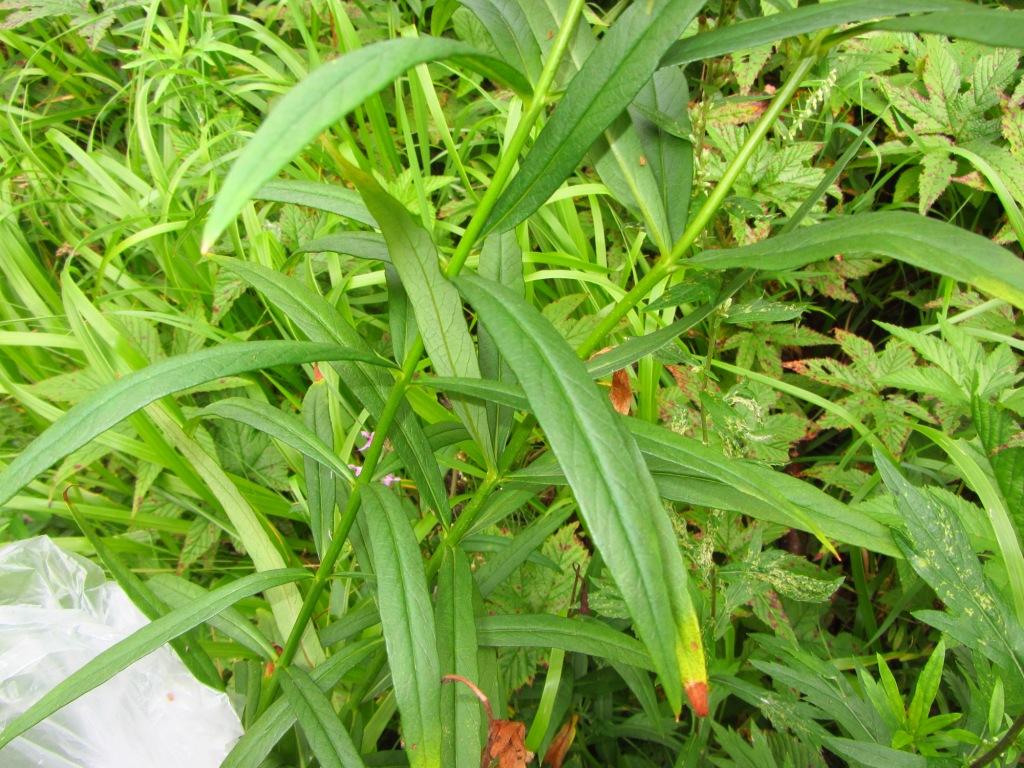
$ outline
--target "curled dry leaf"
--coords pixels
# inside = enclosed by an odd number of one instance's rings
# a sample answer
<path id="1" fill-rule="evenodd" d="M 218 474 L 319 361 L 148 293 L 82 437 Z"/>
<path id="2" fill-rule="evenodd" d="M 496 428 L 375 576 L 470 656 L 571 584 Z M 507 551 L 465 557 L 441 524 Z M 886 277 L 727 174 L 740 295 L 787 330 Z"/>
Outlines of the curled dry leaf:
<path id="1" fill-rule="evenodd" d="M 576 728 L 579 718 L 578 714 L 573 714 L 570 718 L 559 730 L 552 741 L 542 761 L 542 765 L 554 768 L 560 768 L 575 738 Z"/>
<path id="2" fill-rule="evenodd" d="M 489 699 L 478 686 L 468 679 L 459 675 L 450 674 L 442 677 L 442 682 L 459 682 L 467 686 L 480 701 L 488 720 L 488 739 L 481 755 L 481 768 L 525 768 L 535 755 L 525 748 L 526 727 L 524 723 L 516 721 L 495 719 Z"/>
<path id="3" fill-rule="evenodd" d="M 629 414 L 632 398 L 632 389 L 627 369 L 621 369 L 616 371 L 612 375 L 610 398 L 614 409 L 619 413 L 625 415 Z"/>

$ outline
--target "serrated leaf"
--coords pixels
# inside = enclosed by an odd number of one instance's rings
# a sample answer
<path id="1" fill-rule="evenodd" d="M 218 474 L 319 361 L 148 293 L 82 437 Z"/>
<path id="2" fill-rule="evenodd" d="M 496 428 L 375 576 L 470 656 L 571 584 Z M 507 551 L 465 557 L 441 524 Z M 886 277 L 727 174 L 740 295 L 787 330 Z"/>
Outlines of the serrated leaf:
<path id="1" fill-rule="evenodd" d="M 919 212 L 922 216 L 926 214 L 948 186 L 957 166 L 955 160 L 947 154 L 938 151 L 926 153 L 921 162 L 922 172 L 918 177 L 919 193 L 919 200 L 918 204 Z"/>

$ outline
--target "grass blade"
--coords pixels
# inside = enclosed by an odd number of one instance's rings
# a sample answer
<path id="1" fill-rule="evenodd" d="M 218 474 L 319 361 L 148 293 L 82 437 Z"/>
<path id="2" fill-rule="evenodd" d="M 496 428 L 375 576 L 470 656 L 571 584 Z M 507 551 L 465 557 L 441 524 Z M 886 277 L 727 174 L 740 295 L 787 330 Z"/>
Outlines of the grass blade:
<path id="1" fill-rule="evenodd" d="M 531 306 L 503 286 L 476 276 L 463 276 L 456 281 L 517 376 L 575 494 L 589 535 L 601 552 L 632 613 L 636 629 L 649 650 L 667 696 L 675 711 L 681 709 L 680 683 L 699 685 L 706 681 L 700 636 L 686 584 L 687 577 L 672 529 L 652 478 L 633 440 L 561 335 Z"/>
<path id="2" fill-rule="evenodd" d="M 52 464 L 81 447 L 111 427 L 147 405 L 167 395 L 217 378 L 280 365 L 306 363 L 322 360 L 341 359 L 375 363 L 380 359 L 370 353 L 357 351 L 333 344 L 286 341 L 261 341 L 223 345 L 176 357 L 154 364 L 119 379 L 71 409 L 19 454 L 0 476 L 0 503 L 5 502 Z"/>
<path id="3" fill-rule="evenodd" d="M 739 248 L 703 252 L 685 263 L 712 270 L 745 267 L 772 271 L 790 269 L 830 258 L 839 252 L 849 259 L 858 255 L 881 255 L 970 284 L 981 290 L 1024 309 L 1024 263 L 1009 251 L 981 236 L 944 222 L 904 212 L 887 211 L 839 218 Z"/>
<path id="4" fill-rule="evenodd" d="M 375 568 L 380 614 L 397 705 L 401 714 L 403 739 L 411 768 L 441 768 L 440 672 L 434 618 L 421 553 L 409 520 L 396 496 L 384 487 L 369 485 L 364 489 L 363 504 Z"/>
<path id="5" fill-rule="evenodd" d="M 9 723 L 0 736 L 0 749 L 29 729 L 63 707 L 102 684 L 136 661 L 242 599 L 268 589 L 308 578 L 310 574 L 302 569 L 283 569 L 248 575 L 210 592 L 202 599 L 175 610 L 145 626 L 101 653 L 41 698 L 22 714 Z"/>
<path id="6" fill-rule="evenodd" d="M 353 51 L 315 70 L 284 96 L 268 116 L 233 166 L 215 200 L 204 229 L 202 251 L 207 252 L 248 200 L 287 163 L 324 130 L 354 110 L 368 98 L 382 90 L 408 69 L 427 62 L 454 58 L 464 65 L 510 84 L 522 92 L 529 92 L 529 86 L 516 71 L 500 60 L 481 54 L 472 47 L 454 40 L 420 37 L 388 40 Z"/>
<path id="7" fill-rule="evenodd" d="M 515 176 L 496 204 L 490 216 L 487 229 L 505 230 L 515 226 L 543 204 L 573 170 L 601 134 L 625 109 L 654 72 L 665 51 L 678 38 L 697 12 L 704 4 L 703 0 L 658 0 L 653 4 L 636 2 L 627 9 L 590 55 L 574 79 Z"/>
<path id="8" fill-rule="evenodd" d="M 311 749 L 322 768 L 362 768 L 364 764 L 349 735 L 343 726 L 326 695 L 305 671 L 293 666 L 285 669 L 281 678 L 282 689 L 309 743 Z"/>

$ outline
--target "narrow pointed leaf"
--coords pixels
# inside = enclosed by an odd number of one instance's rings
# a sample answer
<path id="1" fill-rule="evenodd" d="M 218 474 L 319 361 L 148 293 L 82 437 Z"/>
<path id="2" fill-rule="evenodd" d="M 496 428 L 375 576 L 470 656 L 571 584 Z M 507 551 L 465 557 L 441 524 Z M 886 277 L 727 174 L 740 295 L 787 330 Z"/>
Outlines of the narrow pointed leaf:
<path id="1" fill-rule="evenodd" d="M 47 693 L 22 714 L 10 722 L 0 737 L 0 748 L 66 705 L 99 686 L 136 661 L 242 599 L 268 589 L 311 577 L 304 569 L 282 569 L 248 575 L 212 591 L 202 599 L 175 610 L 145 626 L 102 652 Z"/>
<path id="2" fill-rule="evenodd" d="M 886 211 L 838 218 L 739 248 L 704 252 L 689 260 L 688 264 L 708 269 L 726 269 L 741 267 L 775 271 L 794 268 L 842 254 L 845 258 L 884 256 L 967 283 L 980 290 L 1024 309 L 1024 262 L 1007 250 L 981 236 L 944 222 L 904 212 Z"/>
<path id="3" fill-rule="evenodd" d="M 0 476 L 0 503 L 5 502 L 47 468 L 145 406 L 167 395 L 218 378 L 274 366 L 328 360 L 356 360 L 373 364 L 380 359 L 368 352 L 362 352 L 333 344 L 286 341 L 261 341 L 222 345 L 161 361 L 128 375 L 105 387 L 71 409 L 19 454 Z"/>
<path id="4" fill-rule="evenodd" d="M 397 705 L 401 715 L 402 735 L 411 768 L 441 768 L 440 672 L 434 619 L 421 553 L 409 520 L 398 499 L 390 490 L 371 484 L 363 491 L 363 510 L 370 539 L 377 582 L 378 603 Z"/>
<path id="5" fill-rule="evenodd" d="M 296 667 L 284 668 L 281 680 L 282 689 L 310 746 L 311 750 L 322 768 L 362 768 L 364 764 L 356 748 L 324 692 L 317 685 L 306 672 Z"/>
<path id="6" fill-rule="evenodd" d="M 687 579 L 675 535 L 650 474 L 630 434 L 589 377 L 584 366 L 559 333 L 535 309 L 503 286 L 476 276 L 462 276 L 456 282 L 461 292 L 467 297 L 518 378 L 577 499 L 584 522 L 632 612 L 635 627 L 648 648 L 670 703 L 677 712 L 681 704 L 679 681 L 704 680 L 704 660 L 694 614 L 686 584 Z"/>
<path id="7" fill-rule="evenodd" d="M 480 53 L 470 46 L 455 40 L 421 37 L 394 39 L 373 44 L 348 53 L 316 69 L 285 95 L 273 109 L 233 166 L 215 199 L 204 229 L 202 250 L 207 251 L 252 196 L 284 166 L 323 131 L 355 109 L 369 97 L 379 92 L 410 68 L 426 62 L 450 59 L 511 85 L 523 92 L 529 92 L 529 86 L 518 72 L 500 60 Z"/>
<path id="8" fill-rule="evenodd" d="M 652 3 L 634 3 L 627 9 L 595 48 L 573 80 L 515 176 L 496 204 L 489 218 L 488 229 L 504 230 L 513 227 L 539 208 L 572 172 L 603 131 L 622 113 L 655 71 L 661 58 L 704 4 L 704 0 L 656 0 Z"/>
<path id="9" fill-rule="evenodd" d="M 338 215 L 376 228 L 377 222 L 369 212 L 356 192 L 338 184 L 331 184 L 303 180 L 283 179 L 276 179 L 261 186 L 252 196 L 256 199 L 298 205 Z"/>

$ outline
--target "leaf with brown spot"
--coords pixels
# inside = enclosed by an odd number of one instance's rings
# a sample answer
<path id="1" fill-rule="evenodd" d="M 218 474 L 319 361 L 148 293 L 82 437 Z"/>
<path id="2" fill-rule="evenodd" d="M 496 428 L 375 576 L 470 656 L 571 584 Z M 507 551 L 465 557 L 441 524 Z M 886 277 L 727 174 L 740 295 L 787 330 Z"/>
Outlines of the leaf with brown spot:
<path id="1" fill-rule="evenodd" d="M 627 369 L 621 369 L 616 371 L 612 375 L 610 398 L 614 409 L 619 413 L 625 415 L 629 414 L 632 398 L 632 389 Z"/>
<path id="2" fill-rule="evenodd" d="M 554 768 L 560 768 L 575 738 L 576 728 L 579 718 L 578 714 L 573 714 L 567 722 L 562 726 L 553 739 L 543 759 L 542 764 Z"/>
<path id="3" fill-rule="evenodd" d="M 525 746 L 525 740 L 526 728 L 524 723 L 510 720 L 491 720 L 489 728 L 489 735 L 481 768 L 487 768 L 496 764 L 496 768 L 526 768 L 527 764 L 533 759 L 533 753 L 528 751 Z"/>

